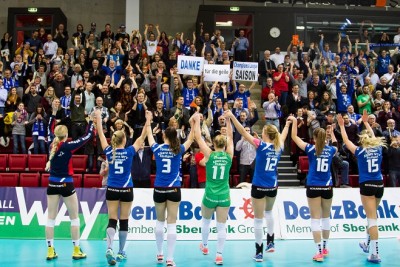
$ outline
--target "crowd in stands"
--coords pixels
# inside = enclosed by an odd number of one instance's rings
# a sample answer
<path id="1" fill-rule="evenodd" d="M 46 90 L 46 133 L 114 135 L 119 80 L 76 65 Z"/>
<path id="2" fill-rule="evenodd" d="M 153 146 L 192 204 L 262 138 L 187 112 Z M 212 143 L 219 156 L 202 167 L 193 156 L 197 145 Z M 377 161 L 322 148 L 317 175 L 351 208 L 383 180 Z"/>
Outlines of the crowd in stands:
<path id="1" fill-rule="evenodd" d="M 325 40 L 324 35 L 310 44 L 290 44 L 284 54 L 278 46 L 273 51 L 265 50 L 263 59 L 259 60 L 259 86 L 232 80 L 228 83 L 214 82 L 204 82 L 201 76 L 181 75 L 177 73 L 177 57 L 181 55 L 205 57 L 205 64 L 230 64 L 234 61 L 248 61 L 247 50 L 250 45 L 244 30 L 239 30 L 239 36 L 230 44 L 225 43 L 220 31 L 205 32 L 201 24 L 198 37 L 194 32 L 188 39 L 183 33 L 177 33 L 172 37 L 160 29 L 159 25 L 146 24 L 143 32 L 137 29 L 128 34 L 122 24 L 114 33 L 109 23 L 105 25 L 104 31 L 98 31 L 96 23 L 91 23 L 89 32 L 85 32 L 82 24 L 78 24 L 74 33 L 70 35 L 61 23 L 52 34 L 41 28 L 35 31 L 14 50 L 11 34 L 5 33 L 1 42 L 2 56 L 0 64 L 0 145 L 6 147 L 13 142 L 13 153 L 48 153 L 48 120 L 52 115 L 58 124 L 67 125 L 72 141 L 85 134 L 87 123 L 87 117 L 97 110 L 101 111 L 105 136 L 109 137 L 117 130 L 124 130 L 129 138 L 127 145 L 132 145 L 140 135 L 146 120 L 144 111 L 149 110 L 153 112 L 152 130 L 157 142 L 162 142 L 162 131 L 169 126 L 176 127 L 182 142 L 186 139 L 190 125 L 189 118 L 195 112 L 201 112 L 201 133 L 205 141 L 211 146 L 213 137 L 226 132 L 223 111 L 229 108 L 247 130 L 258 137 L 251 127 L 260 119 L 265 124 L 273 124 L 279 129 L 289 114 L 294 114 L 298 120 L 298 136 L 309 143 L 312 138 L 312 131 L 317 128 L 332 125 L 337 139 L 341 140 L 339 129 L 335 121 L 336 114 L 341 113 L 345 121 L 347 134 L 353 143 L 357 143 L 358 135 L 362 129 L 361 114 L 366 109 L 369 115 L 369 121 L 377 136 L 386 136 L 388 146 L 383 171 L 390 174 L 389 185 L 394 186 L 400 175 L 400 69 L 399 64 L 400 28 L 392 40 L 384 32 L 377 46 L 371 45 L 371 32 L 366 28 L 360 32 L 359 38 L 352 40 L 346 35 L 338 34 L 337 49 L 331 49 L 330 45 L 334 40 Z M 241 182 L 252 176 L 255 150 L 235 131 L 234 140 Z M 148 146 L 139 150 L 132 169 L 133 180 L 148 188 L 153 161 Z M 191 174 L 190 187 L 204 187 L 205 174 L 198 165 L 202 158 L 195 143 L 190 152 L 184 156 L 184 172 Z M 357 173 L 355 159 L 339 141 L 334 169 L 342 174 L 342 184 L 347 184 L 345 176 L 350 172 Z M 89 154 L 88 172 L 99 172 L 104 157 L 97 133 L 80 153 Z M 256 103 L 250 94 L 256 90 L 261 90 L 261 104 L 264 114 L 259 116 Z M 293 143 L 290 150 L 292 159 L 295 164 L 301 153 Z M 25 139 L 32 136 L 33 147 L 26 147 Z"/>

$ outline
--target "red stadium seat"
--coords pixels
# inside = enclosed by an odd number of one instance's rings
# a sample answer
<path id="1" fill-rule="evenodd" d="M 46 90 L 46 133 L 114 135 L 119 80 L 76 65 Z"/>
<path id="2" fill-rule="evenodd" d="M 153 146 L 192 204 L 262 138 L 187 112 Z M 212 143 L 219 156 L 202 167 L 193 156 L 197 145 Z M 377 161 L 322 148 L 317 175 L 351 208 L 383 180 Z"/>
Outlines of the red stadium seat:
<path id="1" fill-rule="evenodd" d="M 298 169 L 298 173 L 308 173 L 309 167 L 308 157 L 306 156 L 300 156 L 299 159 Z"/>
<path id="2" fill-rule="evenodd" d="M 48 173 L 42 173 L 41 176 L 41 187 L 47 187 L 49 182 L 49 178 L 50 174 Z"/>
<path id="3" fill-rule="evenodd" d="M 352 187 L 358 187 L 359 185 L 359 176 L 357 175 L 349 175 L 349 185 Z"/>
<path id="4" fill-rule="evenodd" d="M 230 171 L 231 174 L 234 174 L 238 172 L 237 159 L 237 157 L 235 156 L 233 156 L 232 161 L 232 165 Z"/>
<path id="5" fill-rule="evenodd" d="M 151 174 L 150 177 L 150 184 L 151 182 L 150 187 L 153 188 L 154 188 L 154 184 L 156 176 L 155 174 Z"/>
<path id="6" fill-rule="evenodd" d="M 47 155 L 45 154 L 32 154 L 28 155 L 28 171 L 33 172 L 44 172 L 47 161 Z"/>
<path id="7" fill-rule="evenodd" d="M 185 188 L 190 188 L 190 175 L 186 174 L 187 175 L 183 175 L 182 187 Z"/>
<path id="8" fill-rule="evenodd" d="M 8 164 L 8 154 L 0 154 L 0 171 L 2 172 L 6 171 Z"/>
<path id="9" fill-rule="evenodd" d="M 74 171 L 75 172 L 80 173 L 84 173 L 86 172 L 86 168 L 87 164 L 88 155 L 73 155 L 72 158 L 72 163 Z"/>
<path id="10" fill-rule="evenodd" d="M 102 176 L 98 174 L 84 174 L 83 182 L 83 186 L 87 188 L 98 187 L 96 188 L 101 188 L 102 186 Z"/>
<path id="11" fill-rule="evenodd" d="M 10 154 L 9 157 L 9 161 L 8 163 L 10 172 L 25 172 L 27 163 L 27 154 Z"/>
<path id="12" fill-rule="evenodd" d="M 233 187 L 236 187 L 238 185 L 240 176 L 241 175 L 235 174 L 231 176 L 231 185 L 229 186 Z"/>
<path id="13" fill-rule="evenodd" d="M 19 173 L 0 173 L 0 186 L 3 186 L 14 187 L 18 186 Z"/>
<path id="14" fill-rule="evenodd" d="M 40 174 L 38 173 L 21 173 L 20 175 L 19 186 L 24 187 L 37 187 L 39 186 L 40 178 Z"/>
<path id="15" fill-rule="evenodd" d="M 82 187 L 82 175 L 80 174 L 74 174 L 73 176 L 73 180 L 74 186 L 75 188 Z"/>

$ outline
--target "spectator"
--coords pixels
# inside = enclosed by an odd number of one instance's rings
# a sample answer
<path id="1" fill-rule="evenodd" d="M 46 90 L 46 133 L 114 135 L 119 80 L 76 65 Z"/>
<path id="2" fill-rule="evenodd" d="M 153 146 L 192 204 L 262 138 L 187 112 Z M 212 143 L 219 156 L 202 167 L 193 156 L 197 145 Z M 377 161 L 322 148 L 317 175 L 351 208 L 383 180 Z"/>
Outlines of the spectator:
<path id="1" fill-rule="evenodd" d="M 264 57 L 261 61 L 260 59 L 258 66 L 259 82 L 262 86 L 262 88 L 266 87 L 268 78 L 272 78 L 273 72 L 275 72 L 276 68 L 275 63 L 271 58 L 271 54 L 269 50 L 265 50 L 264 53 Z"/>
<path id="2" fill-rule="evenodd" d="M 141 146 L 139 149 L 136 154 L 132 159 L 132 164 L 131 173 L 133 182 L 136 188 L 150 188 L 151 186 L 150 176 L 151 172 L 152 158 L 153 153 L 152 152 L 150 148 L 151 147 L 145 147 L 143 142 Z"/>
<path id="3" fill-rule="evenodd" d="M 29 124 L 32 125 L 32 136 L 34 148 L 33 154 L 47 154 L 47 151 L 45 146 L 45 142 L 47 126 L 48 121 L 47 120 L 47 115 L 43 106 L 39 104 L 36 108 L 36 111 L 31 114 L 29 120 Z"/>
<path id="4" fill-rule="evenodd" d="M 240 29 L 239 32 L 239 37 L 235 37 L 234 45 L 235 51 L 234 56 L 235 54 L 235 61 L 239 61 L 244 62 L 248 61 L 247 55 L 247 51 L 249 47 L 249 41 L 245 36 L 245 31 L 244 29 Z"/>
<path id="5" fill-rule="evenodd" d="M 54 40 L 53 42 L 53 36 L 50 34 L 48 34 L 47 37 L 47 42 L 44 43 L 43 46 L 46 58 L 50 59 L 55 55 L 57 51 L 58 45 Z"/>
<path id="6" fill-rule="evenodd" d="M 17 109 L 14 113 L 12 119 L 12 124 L 13 148 L 13 154 L 19 154 L 19 151 L 22 155 L 27 153 L 25 140 L 26 132 L 26 124 L 28 124 L 28 114 L 23 103 L 21 102 L 20 102 Z M 19 150 L 19 145 L 21 149 L 22 150 Z"/>
<path id="7" fill-rule="evenodd" d="M 235 147 L 236 151 L 240 151 L 240 159 L 239 172 L 240 174 L 239 183 L 245 182 L 247 180 L 246 177 L 248 174 L 250 178 L 249 182 L 251 183 L 253 177 L 254 171 L 254 162 L 256 155 L 256 148 L 251 144 L 242 136 L 242 138 L 237 142 Z M 249 127 L 244 127 L 245 131 L 252 135 L 250 126 Z"/>

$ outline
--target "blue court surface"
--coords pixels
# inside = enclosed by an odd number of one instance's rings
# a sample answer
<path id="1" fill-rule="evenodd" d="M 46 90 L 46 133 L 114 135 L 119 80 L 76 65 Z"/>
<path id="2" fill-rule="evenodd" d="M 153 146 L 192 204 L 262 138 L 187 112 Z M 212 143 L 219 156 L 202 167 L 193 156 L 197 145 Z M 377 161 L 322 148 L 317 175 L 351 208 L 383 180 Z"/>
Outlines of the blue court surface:
<path id="1" fill-rule="evenodd" d="M 312 240 L 276 240 L 276 253 L 264 254 L 264 262 L 258 264 L 252 260 L 254 245 L 254 241 L 226 241 L 224 253 L 224 266 L 269 266 L 280 267 L 288 266 L 292 267 L 309 266 L 339 267 L 354 266 L 400 266 L 400 241 L 394 238 L 380 240 L 380 253 L 382 260 L 382 264 L 373 264 L 366 261 L 367 256 L 358 246 L 358 239 L 337 239 L 329 241 L 330 254 L 323 263 L 312 262 L 312 257 L 316 249 Z M 47 250 L 45 240 L 12 240 L 0 239 L 0 267 L 45 266 L 63 267 L 68 266 L 108 266 L 105 256 L 106 241 L 81 241 L 82 250 L 88 254 L 87 259 L 76 261 L 71 259 L 72 247 L 71 240 L 55 240 L 55 248 L 59 258 L 52 261 L 45 261 Z M 175 253 L 175 260 L 177 267 L 182 266 L 194 267 L 203 266 L 215 266 L 214 261 L 216 241 L 209 241 L 210 254 L 206 256 L 202 255 L 199 249 L 199 241 L 178 241 Z M 156 250 L 155 241 L 128 241 L 126 249 L 129 258 L 124 262 L 116 264 L 122 266 L 165 266 L 165 264 L 157 264 L 155 260 Z M 117 249 L 118 241 L 114 241 L 115 249 Z"/>

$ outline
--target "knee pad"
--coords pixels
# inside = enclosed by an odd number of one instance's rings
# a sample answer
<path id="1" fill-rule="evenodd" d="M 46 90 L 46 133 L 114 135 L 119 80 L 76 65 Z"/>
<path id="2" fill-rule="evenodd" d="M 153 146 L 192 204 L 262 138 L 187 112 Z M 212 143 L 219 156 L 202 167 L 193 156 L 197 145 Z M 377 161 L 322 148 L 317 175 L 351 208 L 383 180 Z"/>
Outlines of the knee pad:
<path id="1" fill-rule="evenodd" d="M 54 228 L 55 224 L 55 220 L 51 219 L 47 219 L 46 227 L 50 227 Z"/>
<path id="2" fill-rule="evenodd" d="M 329 217 L 327 218 L 322 218 L 321 220 L 322 230 L 324 230 L 329 231 L 330 229 L 330 219 Z"/>
<path id="3" fill-rule="evenodd" d="M 222 238 L 226 238 L 226 224 L 224 223 L 217 223 L 217 238 L 220 239 Z"/>
<path id="4" fill-rule="evenodd" d="M 71 226 L 75 226 L 79 227 L 80 225 L 80 219 L 78 218 L 71 220 Z"/>
<path id="5" fill-rule="evenodd" d="M 311 229 L 313 232 L 317 231 L 321 231 L 320 220 L 321 219 L 311 219 Z"/>
<path id="6" fill-rule="evenodd" d="M 175 234 L 176 236 L 176 223 L 172 224 L 167 224 L 167 234 L 172 235 L 170 234 L 174 235 Z"/>
<path id="7" fill-rule="evenodd" d="M 377 219 L 373 219 L 367 218 L 368 224 L 368 229 L 370 229 L 372 227 L 377 226 Z"/>
<path id="8" fill-rule="evenodd" d="M 257 229 L 262 229 L 263 225 L 263 219 L 260 219 L 254 218 L 254 228 Z"/>
<path id="9" fill-rule="evenodd" d="M 107 228 L 111 228 L 116 229 L 117 221 L 118 220 L 113 219 L 109 219 L 109 220 Z"/>
<path id="10" fill-rule="evenodd" d="M 125 220 L 119 220 L 119 223 L 120 231 L 128 231 L 128 219 L 123 219 Z"/>

